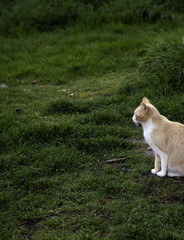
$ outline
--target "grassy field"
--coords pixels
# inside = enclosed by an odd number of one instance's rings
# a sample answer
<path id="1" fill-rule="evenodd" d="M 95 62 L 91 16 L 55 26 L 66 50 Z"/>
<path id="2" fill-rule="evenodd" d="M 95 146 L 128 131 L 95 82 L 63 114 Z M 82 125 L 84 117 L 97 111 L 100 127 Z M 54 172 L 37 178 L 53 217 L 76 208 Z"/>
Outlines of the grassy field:
<path id="1" fill-rule="evenodd" d="M 0 84 L 7 84 L 6 88 L 0 87 L 0 235 L 0 239 L 87 240 L 160 239 L 184 240 L 184 178 L 160 178 L 150 174 L 154 164 L 153 152 L 147 150 L 147 146 L 143 140 L 141 128 L 136 128 L 132 121 L 132 114 L 145 95 L 170 120 L 183 122 L 184 110 L 183 106 L 184 100 L 184 64 L 183 60 L 184 46 L 182 42 L 183 36 L 183 18 L 181 12 L 168 1 L 167 9 L 162 6 L 152 6 L 151 2 L 145 7 L 145 1 L 137 1 L 133 8 L 121 13 L 122 1 L 113 2 L 107 0 L 104 6 L 101 1 L 92 1 L 85 5 L 85 1 L 76 1 L 76 5 L 71 1 L 64 1 L 66 5 L 61 16 L 48 11 L 50 5 L 46 6 L 26 15 L 21 11 L 24 1 L 19 0 L 12 8 L 13 1 L 1 2 L 5 12 L 0 11 L 0 29 L 2 33 L 0 37 Z M 106 160 L 119 158 L 123 160 L 111 163 Z M 10 14 L 17 19 L 13 26 Z M 31 0 L 28 7 L 34 6 L 35 1 Z M 72 6 L 72 15 L 67 15 Z M 65 22 L 65 27 L 61 24 L 60 19 Z M 52 16 L 48 22 L 48 13 Z M 85 18 L 85 11 L 90 14 Z M 109 9 L 113 6 L 112 15 Z M 57 5 L 60 1 L 53 1 Z M 84 10 L 83 5 L 87 6 Z"/>

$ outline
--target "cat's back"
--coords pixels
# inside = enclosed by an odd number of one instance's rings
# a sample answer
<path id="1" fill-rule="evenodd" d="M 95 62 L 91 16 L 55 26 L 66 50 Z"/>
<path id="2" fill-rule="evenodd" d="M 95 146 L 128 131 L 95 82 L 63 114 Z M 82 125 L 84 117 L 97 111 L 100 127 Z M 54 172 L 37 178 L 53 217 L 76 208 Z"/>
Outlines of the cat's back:
<path id="1" fill-rule="evenodd" d="M 157 121 L 153 122 L 154 127 L 152 133 L 152 138 L 156 145 L 163 149 L 170 149 L 170 150 L 176 147 L 177 146 L 184 146 L 184 125 L 178 122 L 169 121 L 166 117 L 162 116 L 161 117 L 159 121 Z"/>
<path id="2" fill-rule="evenodd" d="M 174 122 L 170 121 L 170 130 L 172 134 L 182 135 L 182 136 L 184 140 L 184 124 L 182 124 L 178 122 Z"/>
<path id="3" fill-rule="evenodd" d="M 184 124 L 181 124 L 181 123 L 168 120 L 165 116 L 161 115 L 158 121 L 153 121 L 154 129 L 155 131 L 156 129 L 157 134 L 160 133 L 160 134 L 164 134 L 173 135 L 177 133 L 178 134 L 183 135 L 183 139 L 184 137 Z"/>

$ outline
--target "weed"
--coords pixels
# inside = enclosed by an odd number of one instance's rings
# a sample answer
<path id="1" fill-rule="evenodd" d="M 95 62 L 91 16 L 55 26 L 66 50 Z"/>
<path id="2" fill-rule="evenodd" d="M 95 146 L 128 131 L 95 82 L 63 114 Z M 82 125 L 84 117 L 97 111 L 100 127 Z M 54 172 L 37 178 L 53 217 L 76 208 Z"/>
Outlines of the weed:
<path id="1" fill-rule="evenodd" d="M 183 89 L 184 69 L 183 55 L 184 51 L 184 47 L 182 43 L 182 31 L 175 31 L 177 32 L 164 33 L 156 37 L 148 47 L 148 52 L 143 58 L 140 67 L 141 76 L 147 80 L 150 87 L 152 86 L 157 88 L 160 94 L 171 94 L 173 90 L 179 90 Z"/>

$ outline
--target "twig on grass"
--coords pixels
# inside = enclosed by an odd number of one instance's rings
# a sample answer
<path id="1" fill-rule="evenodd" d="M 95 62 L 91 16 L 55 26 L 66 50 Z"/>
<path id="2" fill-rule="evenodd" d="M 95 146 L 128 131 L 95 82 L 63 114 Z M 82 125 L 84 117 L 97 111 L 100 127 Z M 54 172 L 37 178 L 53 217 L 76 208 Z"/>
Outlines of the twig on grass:
<path id="1" fill-rule="evenodd" d="M 106 161 L 106 163 L 113 163 L 126 160 L 128 158 L 119 158 L 117 159 L 111 159 Z"/>

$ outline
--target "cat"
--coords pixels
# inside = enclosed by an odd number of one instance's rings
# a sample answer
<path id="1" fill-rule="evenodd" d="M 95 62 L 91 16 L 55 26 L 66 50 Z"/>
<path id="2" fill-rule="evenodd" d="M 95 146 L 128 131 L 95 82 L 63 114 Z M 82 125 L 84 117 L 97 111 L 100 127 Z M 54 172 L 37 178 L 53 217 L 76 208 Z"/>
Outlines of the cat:
<path id="1" fill-rule="evenodd" d="M 152 174 L 155 174 L 160 177 L 164 177 L 168 175 L 170 177 L 184 177 L 184 125 L 180 123 L 176 122 L 169 121 L 166 117 L 161 115 L 157 109 L 149 102 L 148 98 L 144 97 L 140 106 L 135 109 L 133 117 L 133 121 L 137 124 L 141 123 L 144 133 L 144 137 L 149 146 L 151 147 L 155 154 L 155 167 L 151 171 Z"/>

